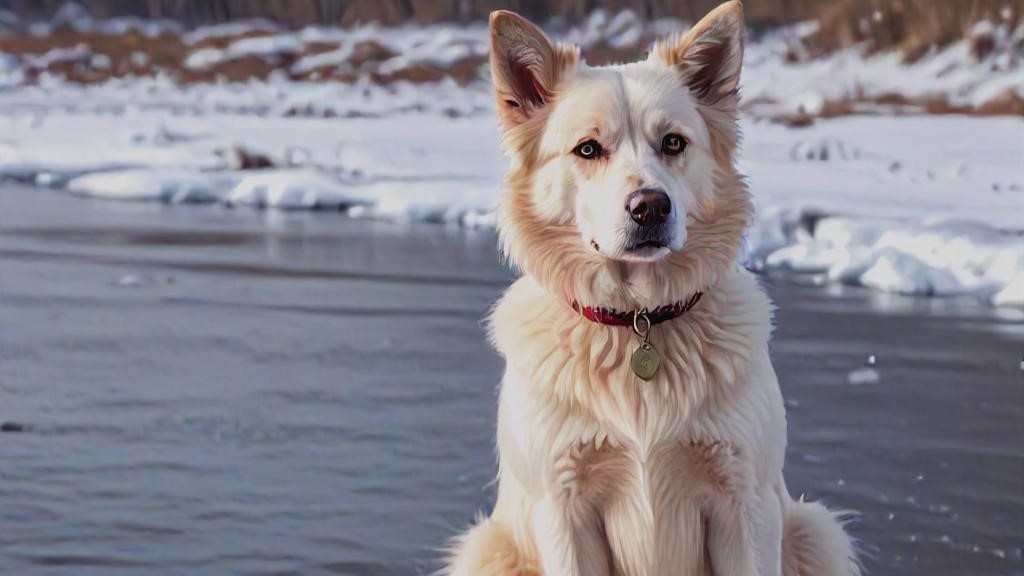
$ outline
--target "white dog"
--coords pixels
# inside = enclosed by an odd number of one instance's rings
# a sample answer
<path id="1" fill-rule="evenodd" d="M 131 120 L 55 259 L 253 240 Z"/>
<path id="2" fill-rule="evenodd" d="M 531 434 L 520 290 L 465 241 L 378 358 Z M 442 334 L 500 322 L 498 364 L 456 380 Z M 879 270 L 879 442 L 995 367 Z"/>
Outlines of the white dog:
<path id="1" fill-rule="evenodd" d="M 840 519 L 820 505 L 792 500 L 782 476 L 787 429 L 783 403 L 768 351 L 773 306 L 750 274 L 736 265 L 736 253 L 752 214 L 748 189 L 735 167 L 738 89 L 743 47 L 743 6 L 735 0 L 717 8 L 686 35 L 656 44 L 646 60 L 622 66 L 587 67 L 575 48 L 552 44 L 540 29 L 513 13 L 497 12 L 491 16 L 491 65 L 505 152 L 511 159 L 499 221 L 503 251 L 523 273 L 492 312 L 492 338 L 507 361 L 498 410 L 499 485 L 494 511 L 457 541 L 446 572 L 458 576 L 773 576 L 852 576 L 861 571 Z"/>

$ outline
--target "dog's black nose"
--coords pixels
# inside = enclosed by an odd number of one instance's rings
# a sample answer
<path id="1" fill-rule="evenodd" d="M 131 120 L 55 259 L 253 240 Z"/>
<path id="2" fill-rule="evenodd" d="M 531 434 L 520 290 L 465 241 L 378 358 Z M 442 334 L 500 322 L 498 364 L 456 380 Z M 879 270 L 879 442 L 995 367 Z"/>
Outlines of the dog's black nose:
<path id="1" fill-rule="evenodd" d="M 627 196 L 626 208 L 632 220 L 641 226 L 648 227 L 663 224 L 671 213 L 672 209 L 671 200 L 663 190 L 645 188 L 634 191 Z"/>

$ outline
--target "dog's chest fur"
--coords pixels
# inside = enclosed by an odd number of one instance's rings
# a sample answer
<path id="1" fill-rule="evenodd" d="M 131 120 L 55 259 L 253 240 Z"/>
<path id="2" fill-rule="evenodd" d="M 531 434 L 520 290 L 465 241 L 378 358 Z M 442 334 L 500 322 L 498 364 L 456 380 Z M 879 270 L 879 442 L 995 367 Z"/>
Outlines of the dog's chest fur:
<path id="1" fill-rule="evenodd" d="M 695 308 L 681 319 L 656 326 L 650 338 L 663 357 L 660 371 L 649 383 L 637 379 L 629 369 L 629 357 L 639 341 L 629 329 L 595 324 L 581 318 L 526 277 L 513 286 L 494 311 L 492 331 L 495 344 L 509 364 L 499 407 L 499 448 L 504 468 L 514 469 L 527 492 L 552 494 L 561 506 L 596 511 L 619 571 L 626 574 L 654 574 L 649 564 L 690 566 L 689 574 L 703 573 L 702 510 L 718 499 L 732 497 L 768 482 L 780 468 L 785 446 L 762 446 L 763 438 L 784 438 L 786 434 L 768 430 L 785 424 L 782 403 L 773 375 L 758 374 L 766 368 L 771 306 L 749 273 L 731 270 Z"/>

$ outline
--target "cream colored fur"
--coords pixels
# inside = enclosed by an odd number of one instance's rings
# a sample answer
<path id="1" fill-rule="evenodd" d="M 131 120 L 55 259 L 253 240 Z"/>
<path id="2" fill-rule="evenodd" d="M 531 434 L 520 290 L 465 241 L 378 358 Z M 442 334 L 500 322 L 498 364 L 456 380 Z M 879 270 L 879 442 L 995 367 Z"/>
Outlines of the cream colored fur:
<path id="1" fill-rule="evenodd" d="M 647 61 L 608 68 L 587 68 L 575 49 L 551 44 L 534 25 L 508 12 L 492 15 L 492 68 L 505 148 L 511 160 L 500 217 L 502 249 L 524 274 L 497 304 L 491 319 L 492 340 L 507 362 L 498 409 L 499 493 L 493 512 L 456 541 L 445 573 L 457 576 L 778 576 L 856 576 L 860 569 L 841 521 L 819 505 L 791 500 L 782 473 L 786 442 L 786 421 L 781 395 L 768 352 L 773 307 L 752 276 L 734 263 L 752 209 L 745 183 L 734 167 L 737 92 L 742 51 L 742 9 L 737 1 L 719 7 L 687 35 L 657 44 Z M 683 301 L 699 290 L 706 296 L 684 317 L 655 326 L 650 337 L 664 360 L 653 380 L 643 382 L 631 372 L 628 359 L 639 342 L 629 329 L 592 323 L 571 309 L 571 302 L 629 310 Z M 622 239 L 623 200 L 632 189 L 655 186 L 671 196 L 675 226 L 669 248 L 635 258 L 628 254 Z M 659 153 L 658 144 L 666 131 L 685 135 L 688 148 L 679 158 Z M 598 139 L 608 154 L 586 161 L 570 151 L 584 138 Z"/>

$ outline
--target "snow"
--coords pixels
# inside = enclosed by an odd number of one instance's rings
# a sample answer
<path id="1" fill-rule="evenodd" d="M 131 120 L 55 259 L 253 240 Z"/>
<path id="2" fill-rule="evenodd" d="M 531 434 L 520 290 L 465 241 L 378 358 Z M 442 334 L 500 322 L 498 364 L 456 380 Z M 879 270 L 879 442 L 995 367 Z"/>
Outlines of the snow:
<path id="1" fill-rule="evenodd" d="M 435 113 L 447 116 L 491 115 L 493 98 L 486 85 L 459 86 L 451 81 L 417 85 L 399 81 L 382 87 L 364 79 L 352 85 L 333 82 L 321 83 L 291 82 L 273 75 L 265 82 L 227 83 L 204 85 L 176 86 L 172 80 L 162 76 L 112 80 L 103 84 L 85 86 L 57 81 L 44 74 L 38 86 L 23 86 L 0 92 L 0 108 L 49 114 L 54 109 L 90 112 L 102 107 L 111 113 L 155 108 L 175 111 L 180 114 L 217 114 L 232 113 L 274 116 L 363 117 L 382 117 L 407 112 Z M 4 73 L 0 68 L 0 87 L 3 83 Z"/>
<path id="2" fill-rule="evenodd" d="M 111 200 L 156 201 L 171 203 L 186 203 L 209 202 L 217 200 L 209 180 L 198 175 L 171 169 L 132 169 L 88 174 L 71 179 L 66 186 L 67 190 L 79 195 Z"/>
<path id="3" fill-rule="evenodd" d="M 309 169 L 291 169 L 287 170 L 261 170 L 246 176 L 224 197 L 225 203 L 290 210 L 302 210 L 346 207 L 366 204 L 368 199 L 355 193 L 328 175 Z"/>
<path id="4" fill-rule="evenodd" d="M 184 62 L 185 68 L 192 70 L 203 69 L 214 66 L 224 60 L 225 55 L 223 50 L 214 48 L 204 48 L 193 52 L 188 56 Z"/>
<path id="5" fill-rule="evenodd" d="M 994 295 L 993 299 L 993 303 L 998 306 L 1012 306 L 1024 308 L 1024 273 L 1018 273 L 1013 280 L 1006 285 L 1003 289 Z"/>
<path id="6" fill-rule="evenodd" d="M 351 216 L 493 226 L 504 162 L 499 152 L 496 124 L 490 113 L 457 118 L 418 111 L 375 118 L 292 118 L 221 112 L 205 107 L 186 113 L 154 103 L 111 108 L 109 100 L 86 90 L 91 101 L 79 99 L 73 109 L 36 100 L 0 106 L 0 175 L 50 185 L 80 195 L 106 199 L 170 202 L 209 202 L 286 209 L 346 209 Z M 1024 177 L 1018 160 L 1024 156 L 1021 118 L 932 117 L 857 117 L 823 121 L 803 130 L 746 118 L 741 169 L 749 176 L 759 217 L 747 236 L 746 264 L 756 269 L 782 268 L 888 292 L 933 295 L 973 294 L 1001 305 L 1021 306 L 1024 271 Z M 249 152 L 268 157 L 273 169 L 240 171 L 230 159 L 242 142 Z"/>
<path id="7" fill-rule="evenodd" d="M 452 223 L 470 227 L 492 226 L 504 167 L 489 86 L 482 79 L 461 87 L 451 80 L 433 83 L 376 85 L 364 77 L 351 84 L 293 82 L 278 72 L 265 81 L 178 86 L 167 77 L 123 78 L 88 86 L 71 84 L 44 72 L 35 86 L 21 86 L 23 60 L 0 54 L 0 176 L 94 198 L 172 203 L 216 203 L 288 210 L 336 209 L 355 217 Z M 973 295 L 1001 306 L 1024 306 L 1024 119 L 1017 117 L 910 116 L 902 117 L 849 116 L 797 128 L 758 119 L 765 110 L 820 112 L 832 101 L 857 94 L 947 94 L 959 101 L 985 102 L 1011 89 L 1024 94 L 1024 68 L 1001 52 L 975 63 L 964 40 L 907 66 L 893 53 L 866 57 L 856 48 L 823 59 L 789 62 L 782 54 L 793 48 L 792 37 L 814 32 L 802 25 L 748 44 L 743 90 L 748 103 L 740 169 L 749 176 L 758 216 L 747 235 L 744 263 L 754 269 L 782 268 L 828 281 L 902 294 Z M 291 72 L 304 73 L 326 67 L 345 67 L 357 44 L 373 39 L 397 55 L 376 69 L 384 74 L 419 62 L 443 67 L 463 58 L 487 53 L 484 25 L 381 28 L 370 24 L 347 30 L 312 27 L 290 33 L 263 21 L 201 28 L 186 35 L 189 44 L 259 32 L 221 48 L 196 48 L 185 65 L 198 70 L 241 56 L 296 55 Z M 625 11 L 612 17 L 600 12 L 561 36 L 584 45 L 628 45 L 645 32 L 637 15 Z M 90 51 L 77 45 L 33 57 L 41 64 L 58 60 L 97 61 Z M 994 25 L 973 30 L 1005 43 L 1020 41 L 1024 32 Z M 270 168 L 240 171 L 239 150 L 267 158 Z M 326 41 L 339 43 L 335 50 L 302 56 L 303 45 Z M 681 27 L 679 22 L 660 21 L 651 25 L 666 34 Z"/>
<path id="8" fill-rule="evenodd" d="M 80 4 L 76 2 L 70 1 L 62 5 L 53 16 L 50 23 L 53 27 L 64 26 L 69 26 L 77 30 L 86 30 L 91 28 L 94 24 L 93 19 L 87 10 Z"/>
<path id="9" fill-rule="evenodd" d="M 856 386 L 862 385 L 877 384 L 881 381 L 880 373 L 875 369 L 869 366 L 865 366 L 852 371 L 848 375 L 847 380 L 848 384 Z"/>
<path id="10" fill-rule="evenodd" d="M 1024 23 L 1012 28 L 1007 22 L 982 21 L 965 38 L 907 64 L 899 51 L 868 55 L 866 47 L 858 46 L 811 59 L 799 39 L 813 33 L 814 25 L 806 23 L 762 34 L 745 46 L 743 80 L 744 106 L 757 116 L 818 116 L 834 105 L 877 111 L 917 111 L 929 100 L 949 101 L 952 105 L 976 108 L 1014 94 L 1024 98 Z M 166 32 L 181 34 L 184 42 L 194 48 L 180 65 L 189 70 L 203 70 L 246 57 L 263 58 L 281 74 L 303 75 L 326 67 L 357 75 L 393 74 L 422 64 L 444 70 L 469 57 L 481 62 L 488 51 L 486 24 L 381 27 L 373 22 L 344 29 L 313 26 L 291 31 L 264 20 L 232 22 L 183 32 L 171 22 L 119 19 L 97 22 L 81 17 L 79 9 L 67 9 L 75 27 L 116 34 L 135 29 L 150 35 Z M 590 47 L 628 48 L 643 45 L 651 39 L 685 31 L 686 23 L 668 18 L 647 23 L 630 9 L 612 15 L 598 9 L 576 26 L 553 26 L 552 35 L 581 46 L 585 57 Z M 15 58 L 15 65 L 0 62 L 0 86 L 22 84 L 26 75 L 13 75 L 11 68 L 31 67 L 43 69 L 62 58 L 90 62 L 89 48 L 82 45 L 43 57 L 26 55 Z M 356 71 L 349 62 L 358 43 L 367 41 L 377 42 L 394 57 L 382 62 L 365 63 Z M 306 91 L 301 83 L 273 83 L 272 90 L 258 90 L 254 97 L 267 107 L 284 94 Z M 404 108 L 431 108 L 437 89 L 423 96 L 407 95 Z M 983 35 L 995 44 L 990 54 L 972 55 L 971 36 Z M 346 101 L 360 93 L 360 85 L 333 88 Z M 486 90 L 486 73 L 473 81 L 473 90 Z M 50 34 L 53 26 L 43 23 L 37 34 Z M 338 46 L 313 49 L 311 43 L 334 43 Z M 877 99 L 906 104 L 878 104 Z"/>
<path id="11" fill-rule="evenodd" d="M 978 61 L 970 52 L 970 41 L 966 38 L 939 50 L 934 50 L 912 63 L 905 63 L 903 53 L 890 51 L 868 56 L 863 46 L 841 50 L 824 57 L 791 61 L 784 55 L 802 52 L 795 39 L 809 32 L 802 28 L 789 28 L 770 33 L 758 42 L 750 42 L 744 49 L 743 96 L 761 114 L 804 112 L 813 116 L 820 112 L 826 102 L 839 102 L 896 96 L 909 100 L 948 98 L 953 104 L 976 107 L 986 103 L 1008 91 L 1024 97 L 1024 66 L 1019 47 L 1024 40 L 1024 24 L 1010 30 L 1005 24 L 987 23 L 997 44 L 992 54 Z"/>
<path id="12" fill-rule="evenodd" d="M 295 62 L 291 68 L 291 72 L 295 74 L 303 74 L 320 68 L 331 67 L 336 67 L 346 65 L 354 50 L 354 45 L 351 43 L 344 43 L 334 50 L 317 54 L 302 57 Z"/>
<path id="13" fill-rule="evenodd" d="M 800 228 L 786 241 L 763 242 L 757 247 L 764 253 L 763 264 L 765 268 L 784 268 L 803 273 L 821 273 L 834 281 L 867 286 L 881 291 L 904 294 L 949 295 L 993 292 L 1009 283 L 1024 266 L 1024 237 L 996 229 L 985 223 L 940 219 L 933 222 L 918 222 L 858 217 L 829 216 L 818 220 L 812 233 Z M 757 227 L 796 225 L 793 219 L 760 220 Z M 1018 219 L 1018 227 L 1024 227 L 1018 213 L 1010 215 Z M 1017 199 L 1024 207 L 1024 194 Z"/>
<path id="14" fill-rule="evenodd" d="M 169 33 L 179 35 L 185 33 L 180 23 L 171 20 L 155 19 L 143 19 L 135 17 L 118 17 L 101 22 L 98 28 L 101 33 L 109 35 L 122 35 L 131 32 L 138 32 L 149 37 L 156 37 L 162 34 Z"/>
<path id="15" fill-rule="evenodd" d="M 872 265 L 858 277 L 862 285 L 886 292 L 905 294 L 941 295 L 958 293 L 961 289 L 955 278 L 946 268 L 930 266 L 921 260 L 896 247 L 888 250 L 884 250 L 875 257 Z"/>
<path id="16" fill-rule="evenodd" d="M 185 67 L 193 70 L 207 68 L 226 61 L 247 57 L 271 58 L 276 56 L 296 54 L 302 50 L 303 44 L 295 35 L 287 34 L 246 38 L 232 42 L 226 49 L 208 48 L 202 48 L 191 53 L 184 62 Z"/>
<path id="17" fill-rule="evenodd" d="M 260 19 L 253 20 L 242 20 L 213 25 L 208 25 L 186 33 L 183 38 L 186 44 L 194 45 L 204 41 L 248 34 L 255 32 L 274 33 L 280 31 L 281 27 L 271 21 Z"/>

